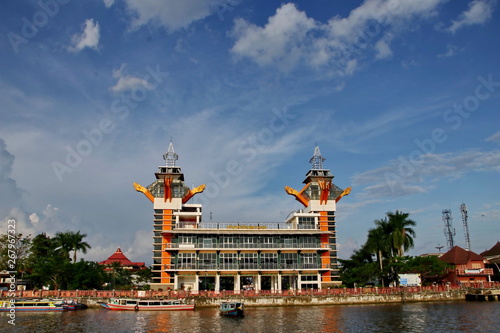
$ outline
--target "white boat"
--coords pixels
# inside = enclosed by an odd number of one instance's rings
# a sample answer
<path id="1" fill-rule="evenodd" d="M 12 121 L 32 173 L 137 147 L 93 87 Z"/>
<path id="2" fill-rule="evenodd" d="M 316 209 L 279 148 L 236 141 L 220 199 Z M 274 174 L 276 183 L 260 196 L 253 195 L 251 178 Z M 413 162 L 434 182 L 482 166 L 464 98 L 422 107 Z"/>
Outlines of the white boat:
<path id="1" fill-rule="evenodd" d="M 190 302 L 183 299 L 140 299 L 118 298 L 111 298 L 109 302 L 105 303 L 101 303 L 101 306 L 109 310 L 128 311 L 141 311 L 145 310 L 150 311 L 167 311 L 190 310 L 194 310 L 194 302 Z"/>

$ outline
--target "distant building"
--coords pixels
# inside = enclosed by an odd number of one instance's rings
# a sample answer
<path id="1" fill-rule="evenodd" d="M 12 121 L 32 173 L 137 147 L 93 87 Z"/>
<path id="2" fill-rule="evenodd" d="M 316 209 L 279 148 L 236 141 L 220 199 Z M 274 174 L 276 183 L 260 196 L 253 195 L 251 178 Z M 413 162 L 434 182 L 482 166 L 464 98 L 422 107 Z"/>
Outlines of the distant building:
<path id="1" fill-rule="evenodd" d="M 98 264 L 106 266 L 105 271 L 112 270 L 111 265 L 115 262 L 119 262 L 122 269 L 128 270 L 132 272 L 138 271 L 146 268 L 145 262 L 131 262 L 123 253 L 119 247 L 109 258 L 105 260 L 98 263 Z"/>
<path id="2" fill-rule="evenodd" d="M 497 242 L 493 247 L 486 251 L 485 251 L 480 254 L 482 256 L 489 261 L 489 265 L 488 266 L 493 269 L 494 273 L 494 280 L 496 281 L 500 281 L 500 267 L 499 269 L 500 261 L 500 242 Z"/>
<path id="3" fill-rule="evenodd" d="M 146 188 L 134 182 L 135 189 L 143 194 L 153 203 L 154 213 L 153 261 L 152 269 L 153 277 L 152 289 L 162 288 L 201 290 L 277 290 L 311 288 L 324 288 L 341 284 L 338 267 L 336 222 L 335 218 L 336 204 L 343 196 L 349 194 L 350 189 L 342 190 L 331 182 L 334 177 L 328 169 L 323 169 L 323 158 L 317 146 L 311 159 L 312 166 L 304 181 L 305 186 L 299 191 L 285 186 L 285 191 L 296 198 L 305 208 L 291 213 L 284 222 L 250 223 L 202 221 L 202 204 L 188 204 L 192 196 L 203 191 L 204 185 L 191 189 L 185 185 L 183 172 L 175 163 L 178 158 L 171 143 L 164 157 L 166 164 L 155 173 L 156 181 Z"/>
<path id="4" fill-rule="evenodd" d="M 471 251 L 466 250 L 458 246 L 455 246 L 440 257 L 440 259 L 450 264 L 455 266 L 454 268 L 449 270 L 444 278 L 444 282 L 449 282 L 455 284 L 485 282 L 490 282 L 493 274 L 492 269 L 486 268 L 485 265 L 487 262 L 485 258 Z"/>

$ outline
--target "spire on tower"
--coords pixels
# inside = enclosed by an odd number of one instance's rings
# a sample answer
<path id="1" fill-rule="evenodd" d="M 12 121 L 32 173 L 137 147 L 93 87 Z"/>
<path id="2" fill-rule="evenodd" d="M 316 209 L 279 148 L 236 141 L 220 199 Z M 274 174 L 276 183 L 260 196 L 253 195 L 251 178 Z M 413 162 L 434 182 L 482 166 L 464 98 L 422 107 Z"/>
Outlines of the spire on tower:
<path id="1" fill-rule="evenodd" d="M 309 163 L 313 164 L 312 165 L 312 169 L 315 170 L 322 170 L 323 168 L 323 163 L 326 159 L 322 156 L 320 150 L 318 146 L 315 147 L 315 148 L 313 157 L 310 159 Z"/>
<path id="2" fill-rule="evenodd" d="M 170 141 L 170 142 L 167 153 L 164 154 L 163 157 L 166 163 L 166 166 L 169 167 L 174 167 L 175 165 L 175 161 L 178 160 L 178 154 L 175 153 L 172 141 Z"/>

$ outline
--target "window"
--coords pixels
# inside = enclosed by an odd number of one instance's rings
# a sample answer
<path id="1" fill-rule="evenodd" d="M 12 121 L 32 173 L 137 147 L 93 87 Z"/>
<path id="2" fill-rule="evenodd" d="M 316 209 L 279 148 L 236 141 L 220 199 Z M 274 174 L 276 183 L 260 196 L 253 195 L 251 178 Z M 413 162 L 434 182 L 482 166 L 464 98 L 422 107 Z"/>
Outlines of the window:
<path id="1" fill-rule="evenodd" d="M 258 264 L 258 257 L 257 253 L 243 253 L 240 255 L 240 259 L 241 265 L 240 269 L 257 269 Z"/>
<path id="2" fill-rule="evenodd" d="M 196 255 L 195 253 L 179 253 L 178 260 L 177 268 L 180 269 L 195 269 L 196 267 L 195 263 Z"/>
<path id="3" fill-rule="evenodd" d="M 298 259 L 297 253 L 282 253 L 281 256 L 281 267 L 285 269 L 296 269 L 297 267 L 297 257 Z"/>
<path id="4" fill-rule="evenodd" d="M 271 248 L 278 247 L 274 242 L 274 241 L 273 237 L 269 237 L 266 236 L 262 237 L 261 238 L 261 244 L 262 248 Z"/>
<path id="5" fill-rule="evenodd" d="M 238 243 L 237 238 L 233 236 L 224 236 L 222 239 L 222 247 L 225 248 L 236 248 Z"/>
<path id="6" fill-rule="evenodd" d="M 317 254 L 315 253 L 302 253 L 302 268 L 306 269 L 317 268 L 318 268 L 317 261 Z"/>
<path id="7" fill-rule="evenodd" d="M 220 256 L 220 269 L 237 269 L 238 267 L 237 253 L 221 253 Z"/>
<path id="8" fill-rule="evenodd" d="M 193 241 L 194 238 L 193 235 L 183 235 L 179 236 L 179 244 L 191 244 L 195 243 Z"/>
<path id="9" fill-rule="evenodd" d="M 263 269 L 277 269 L 278 267 L 278 257 L 277 253 L 261 253 L 260 258 L 261 258 L 260 263 L 260 268 Z"/>
<path id="10" fill-rule="evenodd" d="M 242 240 L 242 247 L 245 248 L 254 248 L 256 244 L 256 238 L 255 238 L 252 236 L 245 236 L 241 238 Z"/>
<path id="11" fill-rule="evenodd" d="M 199 253 L 199 262 L 198 269 L 216 269 L 217 263 L 217 257 L 216 253 Z"/>
<path id="12" fill-rule="evenodd" d="M 294 247 L 294 239 L 292 238 L 284 238 L 283 241 L 283 247 L 286 248 L 290 248 Z"/>

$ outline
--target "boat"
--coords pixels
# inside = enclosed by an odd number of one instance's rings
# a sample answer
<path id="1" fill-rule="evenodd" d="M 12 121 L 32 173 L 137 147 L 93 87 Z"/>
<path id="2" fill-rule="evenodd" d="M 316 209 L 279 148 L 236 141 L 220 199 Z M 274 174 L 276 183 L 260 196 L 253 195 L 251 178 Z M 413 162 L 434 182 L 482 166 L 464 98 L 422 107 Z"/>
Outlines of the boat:
<path id="1" fill-rule="evenodd" d="M 67 310 L 73 311 L 77 310 L 86 309 L 89 307 L 86 304 L 77 302 L 76 300 L 68 299 L 56 299 L 53 301 L 57 302 L 55 304 L 58 306 L 63 306 L 67 307 Z"/>
<path id="2" fill-rule="evenodd" d="M 194 310 L 194 302 L 183 299 L 141 299 L 119 298 L 111 298 L 109 302 L 105 303 L 100 303 L 104 308 L 110 310 L 127 311 L 141 311 L 145 310 L 150 311 L 167 311 L 190 310 Z"/>
<path id="3" fill-rule="evenodd" d="M 58 303 L 58 301 L 46 299 L 16 299 L 12 300 L 6 300 L 0 301 L 0 311 L 4 312 L 8 312 L 12 310 L 16 312 L 24 311 L 57 312 L 67 311 L 71 309 L 62 303 Z"/>
<path id="4" fill-rule="evenodd" d="M 232 316 L 237 316 L 241 317 L 244 316 L 244 304 L 241 302 L 222 302 L 220 305 L 220 313 L 221 315 Z"/>

